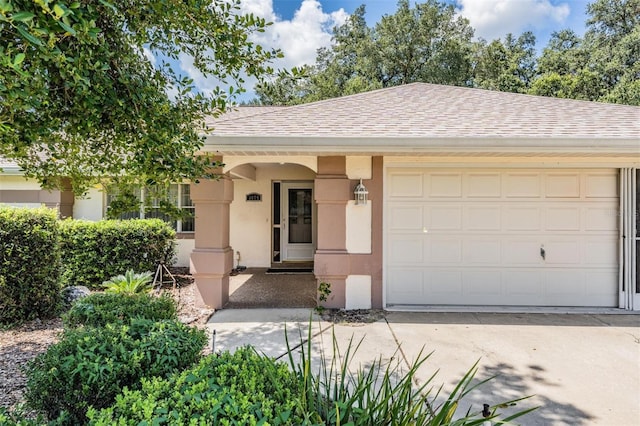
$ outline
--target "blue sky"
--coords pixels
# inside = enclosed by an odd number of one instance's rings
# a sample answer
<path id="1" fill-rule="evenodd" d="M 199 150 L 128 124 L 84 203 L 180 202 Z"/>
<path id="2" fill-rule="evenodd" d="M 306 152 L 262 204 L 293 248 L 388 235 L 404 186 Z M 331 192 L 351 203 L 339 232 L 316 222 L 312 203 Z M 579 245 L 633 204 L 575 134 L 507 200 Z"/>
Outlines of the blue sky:
<path id="1" fill-rule="evenodd" d="M 265 47 L 276 47 L 283 51 L 285 58 L 274 64 L 275 68 L 288 68 L 314 62 L 316 50 L 321 47 L 329 46 L 331 42 L 331 29 L 336 25 L 342 24 L 359 5 L 365 4 L 367 21 L 371 27 L 385 14 L 393 14 L 397 8 L 397 2 L 393 0 L 242 0 L 242 11 L 254 13 L 274 23 L 267 32 L 253 38 Z M 489 40 L 503 37 L 510 32 L 516 35 L 529 30 L 536 34 L 536 45 L 539 51 L 545 46 L 552 32 L 570 28 L 580 35 L 584 33 L 585 13 L 588 0 L 445 0 L 455 6 L 459 14 L 467 18 L 476 31 L 476 36 Z M 181 63 L 181 68 L 194 79 L 198 89 L 205 91 L 210 90 L 218 83 L 203 78 L 195 73 L 186 57 Z M 254 81 L 248 80 L 245 86 L 247 92 L 240 100 L 247 100 L 254 97 L 252 89 Z"/>

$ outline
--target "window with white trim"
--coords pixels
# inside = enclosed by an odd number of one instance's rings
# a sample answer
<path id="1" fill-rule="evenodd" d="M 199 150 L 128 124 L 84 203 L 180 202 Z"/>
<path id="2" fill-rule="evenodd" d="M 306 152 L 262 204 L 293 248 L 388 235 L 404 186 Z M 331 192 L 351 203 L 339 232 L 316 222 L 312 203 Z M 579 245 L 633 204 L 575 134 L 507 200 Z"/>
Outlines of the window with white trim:
<path id="1" fill-rule="evenodd" d="M 191 233 L 195 231 L 195 224 L 194 219 L 195 207 L 190 197 L 190 184 L 172 184 L 169 188 L 169 194 L 159 194 L 155 188 L 136 188 L 133 192 L 139 202 L 140 209 L 136 211 L 126 212 L 119 215 L 119 219 L 145 219 L 157 218 L 169 223 L 178 233 Z M 175 220 L 161 210 L 161 202 L 168 202 L 174 207 L 178 208 L 185 214 L 183 218 Z M 107 194 L 106 203 L 107 208 L 115 198 L 116 194 Z"/>

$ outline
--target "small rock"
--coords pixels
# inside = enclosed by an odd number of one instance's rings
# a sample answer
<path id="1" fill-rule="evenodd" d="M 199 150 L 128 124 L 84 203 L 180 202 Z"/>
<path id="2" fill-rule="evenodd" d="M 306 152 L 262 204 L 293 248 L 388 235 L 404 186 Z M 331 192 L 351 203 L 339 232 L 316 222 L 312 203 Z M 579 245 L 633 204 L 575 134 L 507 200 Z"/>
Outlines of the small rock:
<path id="1" fill-rule="evenodd" d="M 75 301 L 84 297 L 88 296 L 92 292 L 85 286 L 71 286 L 63 289 L 62 294 L 65 304 L 70 305 Z"/>

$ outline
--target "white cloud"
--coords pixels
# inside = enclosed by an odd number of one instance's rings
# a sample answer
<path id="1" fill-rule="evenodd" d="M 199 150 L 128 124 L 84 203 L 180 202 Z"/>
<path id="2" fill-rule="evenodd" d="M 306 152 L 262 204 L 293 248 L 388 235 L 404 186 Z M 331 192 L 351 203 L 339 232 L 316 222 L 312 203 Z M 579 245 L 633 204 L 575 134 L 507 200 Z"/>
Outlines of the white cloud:
<path id="1" fill-rule="evenodd" d="M 476 37 L 481 37 L 487 40 L 502 38 L 508 33 L 512 33 L 517 36 L 524 31 L 530 30 L 534 31 L 555 28 L 565 23 L 570 13 L 570 6 L 566 3 L 555 5 L 548 0 L 457 0 L 460 14 L 468 19 L 476 31 Z"/>
<path id="2" fill-rule="evenodd" d="M 273 23 L 262 33 L 256 33 L 250 39 L 266 48 L 273 48 L 280 49 L 285 57 L 272 62 L 273 69 L 288 68 L 315 63 L 317 48 L 329 46 L 331 42 L 331 34 L 334 26 L 343 24 L 349 15 L 342 9 L 328 13 L 323 11 L 321 3 L 317 0 L 302 0 L 292 19 L 285 20 L 275 14 L 272 0 L 242 0 L 241 7 L 242 13 L 251 13 Z M 221 83 L 212 79 L 204 78 L 193 65 L 193 60 L 185 55 L 180 58 L 180 67 L 191 78 L 198 89 L 204 92 L 209 92 Z M 256 80 L 252 78 L 245 78 L 244 88 L 248 91 L 252 90 Z M 243 99 L 250 99 L 253 95 L 249 95 Z"/>

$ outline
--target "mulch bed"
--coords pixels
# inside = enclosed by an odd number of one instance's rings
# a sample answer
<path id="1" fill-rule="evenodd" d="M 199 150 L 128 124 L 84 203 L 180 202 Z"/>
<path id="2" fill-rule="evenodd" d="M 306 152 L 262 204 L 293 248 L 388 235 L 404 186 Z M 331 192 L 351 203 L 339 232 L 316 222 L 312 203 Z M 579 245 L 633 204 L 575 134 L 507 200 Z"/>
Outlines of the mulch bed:
<path id="1" fill-rule="evenodd" d="M 18 403 L 23 402 L 23 394 L 26 384 L 26 378 L 21 369 L 29 361 L 47 350 L 48 346 L 58 341 L 58 336 L 63 330 L 61 318 L 55 318 L 47 320 L 41 320 L 37 319 L 8 330 L 0 330 L 0 407 L 14 408 Z M 197 291 L 192 278 L 188 273 L 188 268 L 176 268 L 172 270 L 178 284 L 175 289 L 170 285 L 165 285 L 161 291 L 171 293 L 178 302 L 179 308 L 178 314 L 180 321 L 202 329 L 215 310 L 196 307 Z M 210 352 L 210 348 L 205 348 L 205 353 Z"/>

